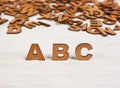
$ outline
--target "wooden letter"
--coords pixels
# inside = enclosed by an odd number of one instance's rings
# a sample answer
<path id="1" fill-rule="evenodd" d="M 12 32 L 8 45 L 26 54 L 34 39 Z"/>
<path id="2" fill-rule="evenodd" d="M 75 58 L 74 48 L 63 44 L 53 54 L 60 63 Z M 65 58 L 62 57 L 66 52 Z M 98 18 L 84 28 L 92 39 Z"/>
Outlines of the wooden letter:
<path id="1" fill-rule="evenodd" d="M 101 28 L 99 28 L 99 30 L 103 36 L 107 36 L 108 34 L 112 35 L 116 35 L 116 34 L 110 27 L 106 27 L 105 30 Z"/>
<path id="2" fill-rule="evenodd" d="M 82 48 L 87 48 L 88 50 L 92 50 L 93 49 L 91 45 L 86 43 L 85 43 L 78 45 L 75 52 L 76 52 L 76 55 L 77 59 L 82 60 L 87 60 L 91 59 L 92 55 L 93 54 L 89 54 L 86 56 L 82 56 L 81 53 Z"/>
<path id="3" fill-rule="evenodd" d="M 53 47 L 53 55 L 52 60 L 67 60 L 69 57 L 69 53 L 67 52 L 69 48 L 68 45 L 64 44 L 54 44 Z M 63 49 L 60 49 L 61 48 Z M 61 55 L 63 56 L 60 56 Z"/>
<path id="4" fill-rule="evenodd" d="M 90 22 L 91 22 L 91 25 L 89 26 L 94 27 L 102 27 L 102 22 L 99 20 L 92 19 Z"/>
<path id="5" fill-rule="evenodd" d="M 14 24 L 10 24 L 8 27 L 7 35 L 8 34 L 17 34 L 21 32 L 22 30 L 20 25 Z"/>
<path id="6" fill-rule="evenodd" d="M 98 32 L 99 28 L 97 27 L 89 27 L 88 29 L 87 27 L 87 32 L 91 34 L 100 34 L 99 30 Z"/>
<path id="7" fill-rule="evenodd" d="M 120 29 L 120 25 L 116 25 L 114 31 L 119 31 Z"/>
<path id="8" fill-rule="evenodd" d="M 43 55 L 40 49 L 38 44 L 32 44 L 28 54 L 26 60 L 33 60 L 34 59 L 45 60 Z M 35 52 L 36 49 L 36 54 Z"/>

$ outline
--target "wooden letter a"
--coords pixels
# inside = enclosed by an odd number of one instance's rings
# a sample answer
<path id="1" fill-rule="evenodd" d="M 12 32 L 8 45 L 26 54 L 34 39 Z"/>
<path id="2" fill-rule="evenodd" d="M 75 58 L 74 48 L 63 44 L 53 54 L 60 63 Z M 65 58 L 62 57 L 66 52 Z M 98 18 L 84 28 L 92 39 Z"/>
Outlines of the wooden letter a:
<path id="1" fill-rule="evenodd" d="M 43 55 L 40 49 L 38 44 L 32 44 L 28 54 L 26 60 L 31 60 L 36 59 L 41 60 L 45 60 Z M 36 51 L 36 52 L 35 53 L 35 51 Z"/>

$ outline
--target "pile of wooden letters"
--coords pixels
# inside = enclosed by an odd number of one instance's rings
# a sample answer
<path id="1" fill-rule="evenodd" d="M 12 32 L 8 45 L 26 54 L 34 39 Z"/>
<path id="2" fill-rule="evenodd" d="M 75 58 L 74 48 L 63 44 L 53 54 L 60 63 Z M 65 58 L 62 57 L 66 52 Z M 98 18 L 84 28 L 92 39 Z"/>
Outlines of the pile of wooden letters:
<path id="1" fill-rule="evenodd" d="M 112 35 L 116 35 L 115 31 L 119 31 L 120 29 L 120 24 L 119 26 L 120 18 L 120 6 L 113 0 L 106 0 L 102 2 L 98 2 L 97 0 L 0 0 L 0 15 L 3 14 L 11 16 L 15 17 L 14 18 L 14 19 L 10 21 L 8 27 L 7 34 L 17 34 L 21 32 L 22 32 L 22 28 L 23 26 L 28 28 L 31 29 L 34 27 L 39 26 L 44 26 L 48 27 L 52 26 L 47 23 L 41 22 L 42 19 L 51 20 L 53 20 L 61 24 L 65 24 L 69 26 L 68 29 L 71 31 L 86 31 L 87 33 L 94 34 L 100 34 L 104 36 L 107 36 L 108 34 Z M 38 14 L 41 16 L 36 20 L 38 21 L 29 21 L 29 18 Z M 8 21 L 8 20 L 9 19 L 0 17 L 0 24 L 2 24 Z M 111 30 L 110 25 L 114 25 L 114 29 L 112 29 Z M 85 23 L 88 19 L 90 22 L 90 24 Z M 108 25 L 105 27 L 103 27 L 103 24 Z"/>

